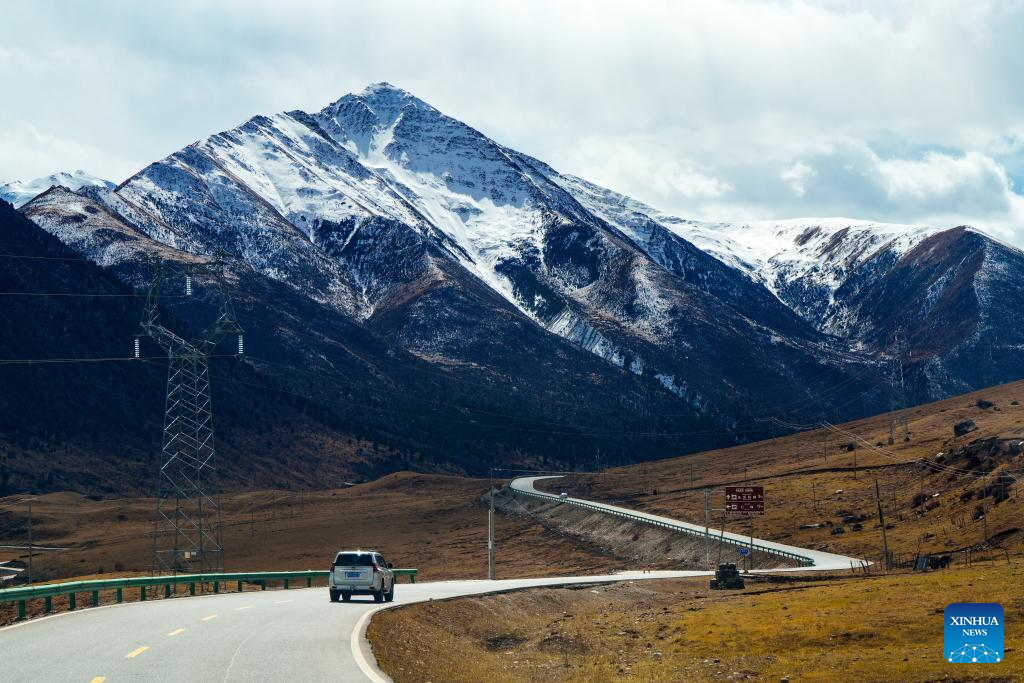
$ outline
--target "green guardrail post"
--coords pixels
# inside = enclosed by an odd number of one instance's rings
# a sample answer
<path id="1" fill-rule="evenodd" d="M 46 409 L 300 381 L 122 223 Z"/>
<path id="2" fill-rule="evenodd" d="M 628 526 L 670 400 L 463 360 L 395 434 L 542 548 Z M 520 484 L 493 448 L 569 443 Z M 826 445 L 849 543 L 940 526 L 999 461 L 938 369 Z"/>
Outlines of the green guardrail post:
<path id="1" fill-rule="evenodd" d="M 171 596 L 171 585 L 172 584 L 168 583 L 164 585 L 164 597 L 166 598 L 170 598 Z"/>
<path id="2" fill-rule="evenodd" d="M 196 592 L 196 584 L 192 581 L 189 585 L 189 595 L 194 596 Z"/>
<path id="3" fill-rule="evenodd" d="M 118 603 L 122 603 L 123 601 L 123 588 L 119 586 L 116 590 L 116 602 Z"/>
<path id="4" fill-rule="evenodd" d="M 146 587 L 144 586 L 140 586 L 140 602 L 146 600 Z"/>
<path id="5" fill-rule="evenodd" d="M 72 611 L 76 609 L 76 601 L 77 595 L 72 591 L 69 595 L 69 610 Z"/>
<path id="6" fill-rule="evenodd" d="M 313 587 L 312 586 L 312 580 L 313 580 L 311 576 L 307 576 L 306 579 L 306 584 L 307 588 Z"/>
<path id="7" fill-rule="evenodd" d="M 92 590 L 92 606 L 95 607 L 99 606 L 99 590 Z"/>
<path id="8" fill-rule="evenodd" d="M 44 613 L 50 613 L 52 610 L 52 597 L 47 595 L 44 599 Z"/>
<path id="9" fill-rule="evenodd" d="M 23 621 L 26 617 L 26 601 L 21 599 L 18 603 L 18 619 Z"/>
<path id="10" fill-rule="evenodd" d="M 213 586 L 213 590 L 215 594 L 219 593 L 220 583 L 219 581 L 214 581 Z"/>
<path id="11" fill-rule="evenodd" d="M 261 583 L 261 588 L 263 591 L 267 590 L 267 583 L 266 579 L 262 579 L 260 583 Z"/>
<path id="12" fill-rule="evenodd" d="M 237 590 L 238 592 L 242 592 L 243 588 L 243 583 L 241 580 L 237 580 Z"/>
<path id="13" fill-rule="evenodd" d="M 287 590 L 289 589 L 290 585 L 290 580 L 286 578 L 284 580 L 284 589 Z"/>

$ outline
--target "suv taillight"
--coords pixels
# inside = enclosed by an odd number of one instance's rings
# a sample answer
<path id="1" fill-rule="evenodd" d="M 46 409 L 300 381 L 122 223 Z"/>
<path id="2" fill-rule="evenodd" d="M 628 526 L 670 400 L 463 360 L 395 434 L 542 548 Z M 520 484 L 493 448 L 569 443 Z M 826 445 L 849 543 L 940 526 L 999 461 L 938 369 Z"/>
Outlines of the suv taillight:
<path id="1" fill-rule="evenodd" d="M 330 571 L 332 571 L 333 572 L 336 566 L 336 563 L 334 562 L 333 561 L 330 567 Z"/>

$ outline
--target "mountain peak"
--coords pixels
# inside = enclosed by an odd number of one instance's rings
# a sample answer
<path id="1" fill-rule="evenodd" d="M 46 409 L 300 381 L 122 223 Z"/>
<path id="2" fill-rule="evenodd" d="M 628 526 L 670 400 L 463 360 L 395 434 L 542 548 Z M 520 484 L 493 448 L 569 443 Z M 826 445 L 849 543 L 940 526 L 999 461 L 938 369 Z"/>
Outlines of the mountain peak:
<path id="1" fill-rule="evenodd" d="M 433 109 L 430 105 L 403 89 L 386 82 L 371 83 L 360 92 L 347 94 L 324 109 L 323 113 L 335 115 L 340 111 L 353 108 L 369 110 L 376 119 L 385 125 L 389 125 L 408 107 L 413 107 Z"/>
<path id="2" fill-rule="evenodd" d="M 16 207 L 20 207 L 36 196 L 54 186 L 62 186 L 74 190 L 89 186 L 99 186 L 111 189 L 115 186 L 112 182 L 92 175 L 83 170 L 79 169 L 72 172 L 61 171 L 47 176 L 27 181 L 16 180 L 0 185 L 0 198 L 11 203 Z"/>
<path id="3" fill-rule="evenodd" d="M 366 86 L 357 96 L 362 97 L 392 96 L 407 97 L 412 97 L 411 93 L 403 89 L 383 81 L 382 82 L 372 83 Z"/>

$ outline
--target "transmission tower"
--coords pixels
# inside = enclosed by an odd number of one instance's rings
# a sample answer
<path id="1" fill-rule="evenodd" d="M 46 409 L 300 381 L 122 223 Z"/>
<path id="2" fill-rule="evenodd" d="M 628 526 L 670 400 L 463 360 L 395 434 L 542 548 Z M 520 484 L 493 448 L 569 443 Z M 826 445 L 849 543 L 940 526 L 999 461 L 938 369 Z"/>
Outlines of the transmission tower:
<path id="1" fill-rule="evenodd" d="M 203 264 L 157 263 L 142 318 L 140 335 L 135 338 L 135 356 L 140 357 L 140 337 L 150 337 L 168 356 L 168 372 L 164 428 L 157 492 L 152 563 L 152 573 L 209 573 L 223 570 L 223 550 L 219 500 L 213 489 L 215 470 L 214 430 L 208 366 L 209 356 L 228 335 L 237 335 L 237 354 L 244 353 L 243 333 L 236 320 L 231 302 L 223 288 L 223 265 L 215 262 Z M 216 320 L 199 337 L 188 339 L 174 332 L 161 322 L 159 302 L 162 297 L 173 296 L 192 297 L 194 289 L 201 280 L 218 310 Z"/>

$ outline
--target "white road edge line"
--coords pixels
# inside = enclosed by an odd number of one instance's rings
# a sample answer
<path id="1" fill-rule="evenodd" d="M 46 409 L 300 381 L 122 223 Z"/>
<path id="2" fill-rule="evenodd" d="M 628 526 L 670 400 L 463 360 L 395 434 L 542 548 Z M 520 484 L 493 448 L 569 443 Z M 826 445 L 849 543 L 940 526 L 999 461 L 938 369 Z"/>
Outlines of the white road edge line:
<path id="1" fill-rule="evenodd" d="M 350 635 L 350 645 L 353 658 L 364 675 L 373 683 L 393 683 L 390 678 L 383 677 L 375 663 L 368 662 L 363 652 L 362 643 L 369 643 L 366 633 L 370 618 L 378 612 L 395 606 L 378 607 L 367 610 L 356 623 Z"/>

